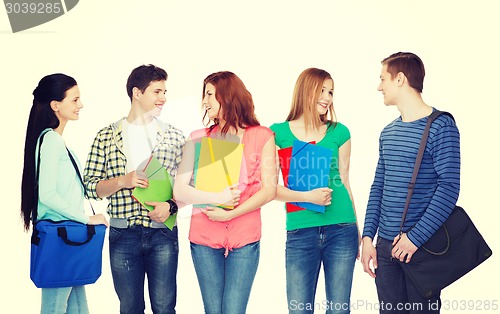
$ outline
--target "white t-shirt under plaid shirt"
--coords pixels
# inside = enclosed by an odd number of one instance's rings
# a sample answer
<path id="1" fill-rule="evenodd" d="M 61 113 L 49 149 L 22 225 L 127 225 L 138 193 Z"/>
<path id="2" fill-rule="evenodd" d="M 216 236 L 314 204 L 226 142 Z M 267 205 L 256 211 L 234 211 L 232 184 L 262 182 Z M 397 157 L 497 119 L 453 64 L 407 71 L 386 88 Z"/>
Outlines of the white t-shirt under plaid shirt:
<path id="1" fill-rule="evenodd" d="M 86 164 L 84 172 L 84 180 L 87 191 L 90 198 L 100 200 L 96 192 L 96 188 L 98 181 L 107 180 L 127 174 L 127 161 L 123 145 L 123 122 L 125 118 L 123 118 L 118 121 L 100 130 L 96 136 L 92 145 Z M 183 147 L 185 143 L 185 138 L 182 131 L 169 124 L 156 120 L 158 126 L 155 140 L 157 144 L 154 146 L 153 153 L 159 160 L 167 170 L 174 179 L 181 159 Z M 120 190 L 108 197 L 109 202 L 107 211 L 111 218 L 118 218 L 127 219 L 128 226 L 137 225 L 141 225 L 147 227 L 151 226 L 152 220 L 147 216 L 148 210 L 135 200 L 131 196 L 133 189 L 125 189 Z"/>
<path id="2" fill-rule="evenodd" d="M 153 147 L 157 145 L 156 135 L 158 130 L 158 124 L 156 119 L 154 119 L 149 123 L 145 125 L 138 125 L 130 123 L 125 118 L 122 122 L 122 129 L 123 151 L 127 160 L 126 167 L 126 172 L 128 173 L 138 168 L 144 161 L 150 157 Z"/>

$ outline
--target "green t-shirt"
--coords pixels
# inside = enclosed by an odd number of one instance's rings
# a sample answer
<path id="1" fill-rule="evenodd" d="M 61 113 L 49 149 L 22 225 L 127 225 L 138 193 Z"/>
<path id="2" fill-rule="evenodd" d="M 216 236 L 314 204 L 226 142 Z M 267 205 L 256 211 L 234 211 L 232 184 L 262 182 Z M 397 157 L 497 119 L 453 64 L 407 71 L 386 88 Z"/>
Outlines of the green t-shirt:
<path id="1" fill-rule="evenodd" d="M 328 148 L 333 150 L 332 157 L 332 162 L 330 168 L 330 173 L 329 188 L 333 189 L 332 196 L 332 201 L 330 205 L 326 206 L 325 212 L 321 213 L 309 210 L 304 210 L 287 213 L 286 226 L 286 230 L 291 230 L 303 228 L 322 226 L 341 223 L 351 223 L 356 221 L 353 205 L 347 190 L 341 181 L 338 164 L 339 154 L 339 148 L 350 139 L 350 133 L 347 127 L 341 123 L 337 123 L 329 127 L 324 138 L 319 141 L 316 145 Z M 280 148 L 285 148 L 293 146 L 294 140 L 298 140 L 294 135 L 291 130 L 288 122 L 273 124 L 270 128 L 275 134 L 276 145 Z"/>

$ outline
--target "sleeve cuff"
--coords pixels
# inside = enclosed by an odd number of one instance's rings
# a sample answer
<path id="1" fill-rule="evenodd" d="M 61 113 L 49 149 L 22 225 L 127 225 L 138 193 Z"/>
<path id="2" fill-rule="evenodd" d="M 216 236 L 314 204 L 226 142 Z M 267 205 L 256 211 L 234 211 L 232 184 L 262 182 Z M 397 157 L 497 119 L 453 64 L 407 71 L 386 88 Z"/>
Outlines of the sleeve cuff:
<path id="1" fill-rule="evenodd" d="M 98 182 L 100 181 L 92 181 L 87 184 L 87 193 L 89 198 L 96 200 L 102 200 L 102 198 L 97 195 L 97 190 L 96 190 Z"/>

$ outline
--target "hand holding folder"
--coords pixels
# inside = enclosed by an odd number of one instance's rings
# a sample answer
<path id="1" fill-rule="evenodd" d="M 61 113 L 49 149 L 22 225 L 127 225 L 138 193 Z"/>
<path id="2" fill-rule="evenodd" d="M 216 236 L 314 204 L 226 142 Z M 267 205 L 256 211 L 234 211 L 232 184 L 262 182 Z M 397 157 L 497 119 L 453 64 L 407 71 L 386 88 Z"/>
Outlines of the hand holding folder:
<path id="1" fill-rule="evenodd" d="M 143 188 L 137 187 L 133 190 L 132 197 L 150 211 L 154 210 L 154 207 L 146 204 L 146 202 L 164 202 L 172 198 L 172 184 L 173 180 L 170 175 L 157 158 L 153 154 L 149 158 L 138 167 L 138 171 L 143 172 L 147 178 L 149 183 L 148 188 Z M 177 213 L 169 217 L 164 223 L 171 231 L 175 224 Z"/>
<path id="2" fill-rule="evenodd" d="M 195 160 L 195 188 L 209 192 L 221 192 L 228 187 L 238 183 L 239 179 L 243 154 L 243 144 L 235 142 L 207 137 L 203 137 L 199 149 L 199 156 Z M 232 209 L 235 207 L 221 204 L 217 204 L 216 206 L 228 209 Z"/>
<path id="3" fill-rule="evenodd" d="M 318 188 L 329 186 L 329 176 L 332 159 L 332 151 L 331 149 L 297 140 L 295 140 L 292 149 L 288 174 L 287 180 L 288 188 L 297 191 L 309 191 Z M 296 206 L 323 213 L 325 212 L 325 206 L 304 202 L 292 203 Z"/>

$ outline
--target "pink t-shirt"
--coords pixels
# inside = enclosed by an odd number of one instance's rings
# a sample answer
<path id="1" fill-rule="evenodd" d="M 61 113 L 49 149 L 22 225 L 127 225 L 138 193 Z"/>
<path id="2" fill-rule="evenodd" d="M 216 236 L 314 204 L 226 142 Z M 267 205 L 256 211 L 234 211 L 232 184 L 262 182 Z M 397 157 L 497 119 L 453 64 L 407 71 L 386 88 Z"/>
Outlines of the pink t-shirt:
<path id="1" fill-rule="evenodd" d="M 261 236 L 261 223 L 260 208 L 231 220 L 226 222 L 217 222 L 209 220 L 206 215 L 202 213 L 200 209 L 193 207 L 189 235 L 189 239 L 192 243 L 208 246 L 212 248 L 226 248 L 226 253 L 234 248 L 238 248 L 260 240 Z M 261 189 L 261 158 L 263 146 L 274 134 L 269 128 L 261 126 L 256 126 L 245 129 L 241 143 L 244 143 L 243 154 L 242 169 L 239 180 L 238 187 L 242 192 L 239 203 L 241 204 Z M 193 141 L 201 140 L 201 137 L 207 136 L 208 129 L 203 129 L 192 132 L 190 136 Z M 217 129 L 214 129 L 211 134 L 217 133 Z"/>

